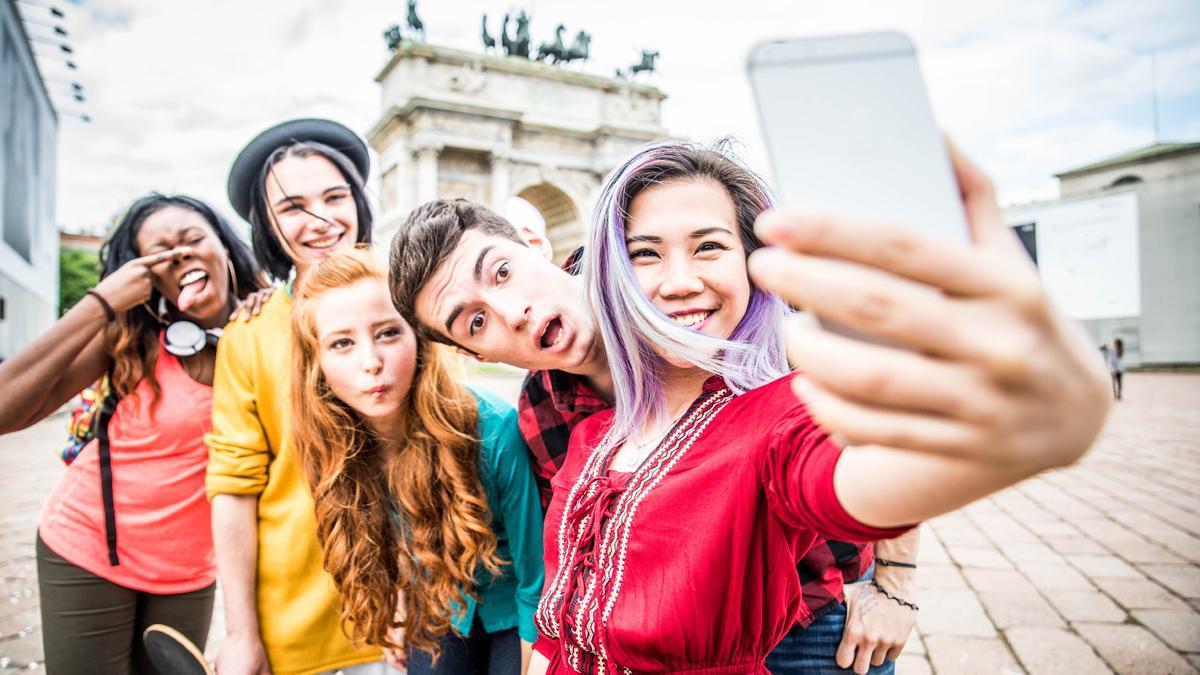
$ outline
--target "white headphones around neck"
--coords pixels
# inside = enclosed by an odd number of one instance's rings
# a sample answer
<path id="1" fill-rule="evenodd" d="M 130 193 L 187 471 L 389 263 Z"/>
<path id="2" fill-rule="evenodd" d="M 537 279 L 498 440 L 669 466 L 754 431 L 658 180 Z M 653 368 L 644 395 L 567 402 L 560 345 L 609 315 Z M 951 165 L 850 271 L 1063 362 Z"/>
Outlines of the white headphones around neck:
<path id="1" fill-rule="evenodd" d="M 222 332 L 221 328 L 204 329 L 193 321 L 182 319 L 173 321 L 168 324 L 162 317 L 167 315 L 167 306 L 165 298 L 160 296 L 158 320 L 166 326 L 163 335 L 163 346 L 170 353 L 178 357 L 189 357 L 200 353 L 208 346 L 216 347 Z"/>
<path id="2" fill-rule="evenodd" d="M 216 347 L 222 332 L 222 328 L 204 329 L 194 322 L 186 320 L 178 320 L 169 324 L 164 332 L 164 348 L 170 353 L 176 356 L 183 357 L 193 356 L 200 353 L 208 346 Z"/>

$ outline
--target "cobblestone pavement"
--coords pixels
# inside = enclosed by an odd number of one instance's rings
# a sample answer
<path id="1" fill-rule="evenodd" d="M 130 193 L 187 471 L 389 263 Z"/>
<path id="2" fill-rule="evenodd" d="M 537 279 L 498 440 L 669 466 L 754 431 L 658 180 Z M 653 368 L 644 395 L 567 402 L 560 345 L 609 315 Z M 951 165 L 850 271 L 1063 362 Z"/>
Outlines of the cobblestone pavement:
<path id="1" fill-rule="evenodd" d="M 1032 479 L 991 498 L 925 524 L 920 555 L 921 610 L 917 628 L 896 669 L 903 675 L 930 673 L 1193 673 L 1200 667 L 1200 374 L 1127 374 L 1127 400 L 1117 405 L 1096 448 L 1080 465 Z M 25 431 L 0 438 L 0 656 L 0 674 L 40 669 L 41 650 L 33 544 L 39 506 L 63 469 L 55 454 L 63 439 L 63 418 L 56 417 Z M 487 378 L 487 383 L 513 399 L 518 382 L 512 378 Z M 219 601 L 208 652 L 212 655 L 224 635 Z"/>

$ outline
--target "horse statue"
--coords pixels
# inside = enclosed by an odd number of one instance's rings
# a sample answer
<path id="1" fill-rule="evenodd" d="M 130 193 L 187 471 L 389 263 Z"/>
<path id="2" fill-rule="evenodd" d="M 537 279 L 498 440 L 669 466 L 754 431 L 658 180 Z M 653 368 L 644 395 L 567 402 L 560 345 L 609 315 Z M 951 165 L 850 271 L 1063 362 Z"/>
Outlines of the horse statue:
<path id="1" fill-rule="evenodd" d="M 658 51 L 642 50 L 640 63 L 632 65 L 629 70 L 629 75 L 633 76 L 640 72 L 654 72 L 656 68 L 656 63 L 657 59 L 660 55 Z"/>
<path id="2" fill-rule="evenodd" d="M 494 51 L 497 45 L 496 41 L 489 33 L 487 27 L 487 16 L 485 12 L 482 17 L 481 36 L 483 43 L 485 53 Z"/>
<path id="3" fill-rule="evenodd" d="M 515 41 L 509 37 L 508 30 L 508 25 L 510 18 L 509 14 L 505 13 L 500 31 L 501 46 L 505 54 L 511 56 L 515 54 L 514 49 L 515 45 Z"/>
<path id="4" fill-rule="evenodd" d="M 426 37 L 425 29 L 423 23 L 417 14 L 416 9 L 416 0 L 408 0 L 408 5 L 407 24 L 414 32 L 419 33 L 422 41 L 425 41 Z"/>
<path id="5" fill-rule="evenodd" d="M 517 16 L 516 21 L 517 26 L 516 31 L 516 38 L 514 42 L 514 55 L 529 59 L 531 50 L 530 23 L 530 18 L 522 9 Z"/>
<path id="6" fill-rule="evenodd" d="M 561 61 L 568 62 L 579 60 L 586 61 L 589 57 L 589 47 L 591 39 L 591 34 L 581 30 L 577 34 L 571 46 L 566 49 Z"/>
<path id="7" fill-rule="evenodd" d="M 541 61 L 549 57 L 553 59 L 556 64 L 563 59 L 565 48 L 562 36 L 565 27 L 560 23 L 556 28 L 554 41 L 550 43 L 542 43 L 539 47 L 535 61 Z"/>

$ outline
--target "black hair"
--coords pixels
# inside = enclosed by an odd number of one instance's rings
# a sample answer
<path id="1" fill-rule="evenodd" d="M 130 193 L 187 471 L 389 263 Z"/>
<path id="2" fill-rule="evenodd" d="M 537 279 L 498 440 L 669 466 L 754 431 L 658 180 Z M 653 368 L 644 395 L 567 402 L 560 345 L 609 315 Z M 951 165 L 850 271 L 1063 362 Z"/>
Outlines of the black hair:
<path id="1" fill-rule="evenodd" d="M 204 202 L 186 195 L 165 195 L 158 193 L 151 193 L 140 198 L 131 204 L 101 249 L 101 279 L 128 262 L 145 254 L 138 250 L 137 239 L 141 227 L 150 216 L 166 207 L 177 207 L 190 210 L 201 216 L 213 230 L 226 250 L 233 267 L 239 300 L 265 286 L 249 247 L 242 241 L 227 220 Z M 153 307 L 158 301 L 158 293 L 154 291 L 149 304 Z M 151 317 L 146 318 L 158 327 L 158 322 Z"/>
<path id="2" fill-rule="evenodd" d="M 101 278 L 106 277 L 127 263 L 144 255 L 138 248 L 137 237 L 141 227 L 150 216 L 164 208 L 173 207 L 187 209 L 200 215 L 214 231 L 226 251 L 233 270 L 236 292 L 239 300 L 266 285 L 249 248 L 238 236 L 230 224 L 206 203 L 189 196 L 151 193 L 132 202 L 100 250 Z M 158 355 L 156 347 L 161 324 L 146 306 L 138 306 L 124 312 L 110 328 L 106 342 L 110 354 L 114 360 L 114 385 L 122 396 L 128 394 L 141 378 L 148 378 L 157 395 L 157 383 L 153 376 L 153 363 Z M 147 304 L 151 308 L 157 308 L 161 295 L 154 289 Z"/>
<path id="3" fill-rule="evenodd" d="M 249 222 L 252 226 L 252 240 L 254 255 L 260 265 L 273 278 L 283 280 L 288 278 L 295 264 L 287 253 L 275 230 L 273 216 L 266 202 L 266 185 L 272 167 L 287 156 L 304 157 L 319 155 L 333 163 L 348 184 L 356 205 L 358 222 L 356 243 L 371 243 L 373 217 L 364 189 L 364 180 L 348 157 L 340 151 L 328 145 L 314 141 L 300 141 L 277 147 L 265 160 L 256 180 L 251 186 Z"/>
<path id="4" fill-rule="evenodd" d="M 462 198 L 433 200 L 418 207 L 411 212 L 392 241 L 389 256 L 389 285 L 394 306 L 420 337 L 462 348 L 439 331 L 418 321 L 415 314 L 415 297 L 429 279 L 457 247 L 463 235 L 470 230 L 477 229 L 485 234 L 510 240 L 523 246 L 528 246 L 513 225 L 501 215 L 482 205 Z"/>

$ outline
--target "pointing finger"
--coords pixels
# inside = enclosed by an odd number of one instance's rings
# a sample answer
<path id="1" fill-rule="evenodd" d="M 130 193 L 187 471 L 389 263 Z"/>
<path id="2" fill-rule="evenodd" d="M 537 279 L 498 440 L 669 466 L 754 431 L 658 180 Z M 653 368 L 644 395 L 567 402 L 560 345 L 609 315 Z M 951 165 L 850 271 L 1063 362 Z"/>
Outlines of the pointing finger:
<path id="1" fill-rule="evenodd" d="M 191 247 L 183 246 L 166 251 L 155 253 L 137 259 L 148 267 L 153 268 L 161 264 L 177 260 L 182 257 L 193 254 Z"/>

